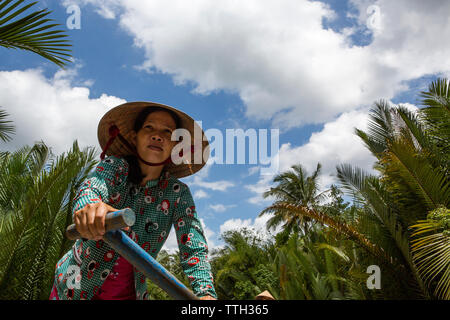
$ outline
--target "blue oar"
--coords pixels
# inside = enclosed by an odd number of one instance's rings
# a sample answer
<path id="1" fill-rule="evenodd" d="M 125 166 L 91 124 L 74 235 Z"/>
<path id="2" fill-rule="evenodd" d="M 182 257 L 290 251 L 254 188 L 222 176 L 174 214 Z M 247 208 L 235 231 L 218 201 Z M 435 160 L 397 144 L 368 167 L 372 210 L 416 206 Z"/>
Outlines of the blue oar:
<path id="1" fill-rule="evenodd" d="M 173 298 L 179 300 L 200 300 L 188 288 L 169 272 L 149 254 L 122 231 L 117 229 L 128 227 L 133 225 L 135 221 L 135 214 L 130 208 L 125 209 L 110 213 L 105 217 L 105 228 L 107 232 L 104 234 L 103 239 L 108 244 L 130 263 L 156 284 Z M 75 225 L 72 225 L 67 228 L 66 235 L 68 238 L 73 240 L 81 237 L 75 227 Z"/>

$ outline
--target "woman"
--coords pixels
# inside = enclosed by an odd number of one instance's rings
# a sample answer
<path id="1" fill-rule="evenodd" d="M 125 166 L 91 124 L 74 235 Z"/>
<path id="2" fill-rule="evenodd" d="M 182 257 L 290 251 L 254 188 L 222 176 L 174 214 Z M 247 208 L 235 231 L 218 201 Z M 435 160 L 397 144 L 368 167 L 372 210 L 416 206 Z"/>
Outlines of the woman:
<path id="1" fill-rule="evenodd" d="M 166 240 L 172 225 L 174 225 L 180 252 L 181 264 L 195 294 L 202 299 L 215 299 L 216 295 L 209 263 L 207 259 L 208 250 L 202 227 L 195 210 L 195 205 L 188 186 L 177 179 L 194 173 L 202 168 L 207 160 L 203 159 L 201 164 L 182 163 L 176 166 L 171 160 L 172 150 L 177 142 L 171 140 L 173 130 L 180 128 L 187 129 L 193 138 L 195 128 L 201 130 L 192 118 L 177 109 L 159 104 L 143 102 L 135 102 L 121 105 L 112 109 L 101 119 L 98 129 L 99 141 L 103 151 L 101 156 L 102 160 L 81 187 L 74 198 L 73 219 L 77 229 L 83 238 L 76 241 L 72 249 L 63 256 L 56 266 L 54 287 L 50 299 L 147 299 L 145 276 L 136 269 L 101 240 L 105 230 L 105 215 L 110 212 L 129 207 L 136 213 L 136 223 L 126 230 L 131 238 L 155 258 Z M 203 151 L 209 147 L 205 138 L 200 145 Z"/>

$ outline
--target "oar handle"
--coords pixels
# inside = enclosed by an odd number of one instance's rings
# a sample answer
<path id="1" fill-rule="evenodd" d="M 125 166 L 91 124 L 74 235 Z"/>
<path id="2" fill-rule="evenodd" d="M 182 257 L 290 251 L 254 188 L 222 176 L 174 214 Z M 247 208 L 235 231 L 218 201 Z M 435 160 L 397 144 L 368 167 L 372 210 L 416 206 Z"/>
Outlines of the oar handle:
<path id="1" fill-rule="evenodd" d="M 134 211 L 128 208 L 127 208 L 116 211 L 108 213 L 105 218 L 105 232 L 109 231 L 123 228 L 133 226 L 135 222 L 136 217 Z M 66 237 L 71 240 L 75 240 L 81 238 L 81 236 L 77 230 L 74 223 L 66 229 Z"/>

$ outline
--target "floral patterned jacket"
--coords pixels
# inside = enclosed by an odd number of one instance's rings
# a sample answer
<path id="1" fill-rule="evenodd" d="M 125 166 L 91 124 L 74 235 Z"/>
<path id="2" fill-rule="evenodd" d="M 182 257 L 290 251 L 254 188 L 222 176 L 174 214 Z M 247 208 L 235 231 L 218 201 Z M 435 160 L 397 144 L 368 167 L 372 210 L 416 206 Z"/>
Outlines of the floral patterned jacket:
<path id="1" fill-rule="evenodd" d="M 155 259 L 174 225 L 180 254 L 182 268 L 189 279 L 194 294 L 198 296 L 210 295 L 216 298 L 211 270 L 207 255 L 208 249 L 201 224 L 197 215 L 191 193 L 187 185 L 170 175 L 167 171 L 163 171 L 159 179 L 148 181 L 144 187 L 127 182 L 128 170 L 128 164 L 125 159 L 111 156 L 101 161 L 79 189 L 74 200 L 73 213 L 87 204 L 102 201 L 118 209 L 131 208 L 136 214 L 136 221 L 127 234 Z M 119 255 L 107 244 L 103 241 L 85 240 L 79 239 L 74 244 L 71 250 L 60 259 L 56 266 L 54 283 L 57 289 L 59 299 L 91 299 L 96 294 L 111 271 Z M 134 269 L 134 281 L 137 299 L 147 299 L 146 278 L 140 271 Z"/>

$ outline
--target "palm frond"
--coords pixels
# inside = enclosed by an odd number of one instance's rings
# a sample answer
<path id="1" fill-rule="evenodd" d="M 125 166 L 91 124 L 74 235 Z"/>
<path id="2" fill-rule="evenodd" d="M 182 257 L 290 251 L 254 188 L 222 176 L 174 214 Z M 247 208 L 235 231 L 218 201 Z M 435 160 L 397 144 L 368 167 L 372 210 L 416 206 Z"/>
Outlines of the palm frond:
<path id="1" fill-rule="evenodd" d="M 361 139 L 366 147 L 375 157 L 379 158 L 386 149 L 387 148 L 386 143 L 375 139 L 370 136 L 365 132 L 359 129 L 355 128 L 355 129 L 354 133 Z"/>
<path id="2" fill-rule="evenodd" d="M 20 202 L 15 204 L 6 217 L 0 234 L 3 244 L 8 250 L 0 250 L 0 298 L 7 299 L 46 299 L 50 292 L 55 264 L 61 256 L 61 252 L 68 251 L 68 244 L 63 238 L 64 230 L 71 221 L 70 206 L 74 187 L 80 183 L 79 179 L 84 178 L 80 174 L 85 168 L 94 166 L 93 152 L 86 150 L 80 152 L 75 142 L 74 147 L 69 153 L 57 157 L 50 167 L 46 167 L 43 160 L 48 156 L 43 146 L 32 148 L 33 152 L 31 156 L 26 148 L 22 151 L 26 154 L 10 157 L 8 161 L 15 161 L 19 164 L 10 163 L 7 167 L 12 168 L 25 168 L 25 176 L 30 177 L 21 181 L 24 185 L 19 187 L 23 190 Z M 19 169 L 16 174 L 24 175 Z M 25 165 L 21 160 L 26 157 Z M 0 172 L 1 179 L 5 172 Z M 4 188 L 3 179 L 0 187 Z"/>
<path id="3" fill-rule="evenodd" d="M 421 220 L 410 228 L 415 231 L 411 236 L 411 248 L 414 261 L 417 266 L 417 270 L 426 283 L 434 287 L 434 294 L 438 297 L 442 299 L 450 300 L 450 210 L 446 208 L 442 207 L 431 212 L 426 220 Z"/>
<path id="4" fill-rule="evenodd" d="M 22 7 L 19 7 L 25 0 L 2 0 L 0 3 L 0 45 L 7 48 L 22 49 L 36 53 L 49 60 L 61 67 L 65 67 L 70 60 L 70 46 L 69 41 L 64 39 L 68 36 L 61 30 L 53 30 L 59 24 L 49 24 L 52 20 L 46 18 L 51 12 L 46 9 L 36 11 L 28 14 L 20 19 L 21 14 L 28 12 L 37 2 L 31 3 Z"/>
<path id="5" fill-rule="evenodd" d="M 371 138 L 374 141 L 380 144 L 384 144 L 388 141 L 392 139 L 396 131 L 393 120 L 392 112 L 392 107 L 387 101 L 381 100 L 376 102 L 374 107 L 370 111 L 367 133 Z"/>
<path id="6" fill-rule="evenodd" d="M 320 212 L 305 207 L 295 206 L 288 203 L 279 203 L 266 208 L 269 210 L 278 210 L 282 209 L 294 212 L 298 214 L 306 216 L 332 228 L 341 233 L 347 236 L 352 239 L 358 243 L 370 253 L 381 260 L 387 263 L 392 265 L 396 265 L 395 260 L 391 257 L 387 256 L 383 251 L 356 230 L 353 227 L 342 222 L 337 221 L 334 219 Z"/>
<path id="7" fill-rule="evenodd" d="M 392 144 L 386 159 L 389 163 L 391 172 L 394 171 L 402 178 L 400 181 L 408 185 L 417 197 L 421 198 L 430 210 L 437 208 L 441 204 L 446 206 L 450 198 L 450 182 L 443 171 L 439 168 L 433 168 L 427 158 L 414 156 L 406 145 L 400 141 Z"/>
<path id="8" fill-rule="evenodd" d="M 376 243 L 385 244 L 383 248 L 386 253 L 401 261 L 410 268 L 413 281 L 409 284 L 416 290 L 425 296 L 428 296 L 428 290 L 424 285 L 417 271 L 412 259 L 409 246 L 409 235 L 406 227 L 410 225 L 411 217 L 407 217 L 412 213 L 399 211 L 395 206 L 395 202 L 390 193 L 378 177 L 366 174 L 363 170 L 347 165 L 342 165 L 337 167 L 338 177 L 341 182 L 346 188 L 359 194 L 366 204 L 368 210 L 360 211 L 365 214 L 360 220 L 362 224 L 366 219 L 371 219 L 371 215 L 377 219 L 372 222 L 378 221 L 379 226 L 372 224 L 363 230 L 368 231 L 377 239 L 373 238 Z"/>
<path id="9" fill-rule="evenodd" d="M 11 135 L 15 132 L 15 128 L 11 123 L 13 122 L 5 119 L 9 116 L 8 115 L 5 111 L 0 109 L 0 139 L 5 142 L 10 141 L 11 139 Z"/>
<path id="10" fill-rule="evenodd" d="M 450 84 L 448 79 L 444 78 L 439 78 L 431 83 L 427 91 L 420 94 L 423 99 L 422 104 L 426 106 L 431 107 L 428 111 L 440 111 L 437 113 L 433 113 L 430 115 L 439 116 L 446 115 L 447 118 L 450 114 Z M 443 121 L 437 117 L 436 117 L 432 117 L 436 122 Z"/>
<path id="11" fill-rule="evenodd" d="M 431 83 L 427 92 L 421 92 L 422 103 L 425 107 L 420 110 L 419 115 L 421 119 L 427 126 L 427 133 L 433 141 L 438 152 L 434 152 L 440 155 L 440 158 L 442 158 L 441 165 L 446 174 L 449 174 L 450 160 L 450 88 L 450 83 L 448 79 L 438 79 Z"/>

